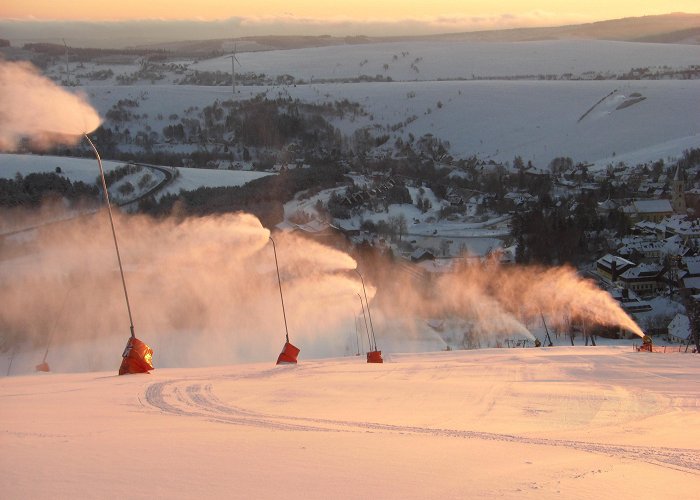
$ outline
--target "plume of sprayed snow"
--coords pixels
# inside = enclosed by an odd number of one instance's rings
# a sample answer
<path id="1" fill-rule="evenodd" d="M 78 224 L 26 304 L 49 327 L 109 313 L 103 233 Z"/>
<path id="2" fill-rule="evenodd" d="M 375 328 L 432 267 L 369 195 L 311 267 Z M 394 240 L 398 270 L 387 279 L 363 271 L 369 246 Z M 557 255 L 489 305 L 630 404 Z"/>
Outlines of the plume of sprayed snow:
<path id="1" fill-rule="evenodd" d="M 101 123 L 99 115 L 84 97 L 67 91 L 40 74 L 36 67 L 26 62 L 9 62 L 0 60 L 0 150 L 10 151 L 15 149 L 23 138 L 28 138 L 35 147 L 46 148 L 56 144 L 76 143 L 83 134 L 94 131 Z"/>
<path id="2" fill-rule="evenodd" d="M 462 330 L 465 344 L 489 345 L 489 341 L 508 338 L 534 338 L 526 325 L 536 324 L 542 314 L 555 326 L 565 328 L 573 322 L 585 322 L 588 326 L 603 325 L 622 328 L 639 336 L 643 336 L 642 330 L 608 293 L 598 288 L 594 283 L 579 276 L 574 269 L 566 266 L 553 268 L 537 266 L 502 266 L 494 260 L 483 264 L 463 265 L 434 279 L 433 284 L 409 283 L 408 278 L 400 279 L 395 272 L 382 282 L 381 310 L 385 316 L 382 327 L 397 318 L 410 318 L 411 312 L 426 318 L 448 318 Z M 422 336 L 424 332 L 416 331 L 413 323 L 407 320 L 401 329 Z"/>
<path id="3" fill-rule="evenodd" d="M 154 347 L 156 367 L 195 366 L 274 360 L 284 342 L 285 328 L 269 231 L 252 215 L 240 213 L 198 218 L 154 218 L 116 214 L 116 225 L 137 336 Z M 51 337 L 50 363 L 55 371 L 114 370 L 129 333 L 128 317 L 106 212 L 96 214 L 41 227 L 33 240 L 15 245 L 9 240 L 0 250 L 0 329 L 8 345 L 23 340 L 25 348 L 42 352 Z M 543 313 L 554 326 L 576 320 L 622 327 L 641 336 L 641 330 L 610 296 L 570 268 L 501 266 L 496 263 L 463 266 L 430 281 L 418 281 L 389 262 L 364 275 L 378 347 L 388 352 L 433 349 L 444 345 L 426 325 L 427 318 L 445 318 L 464 334 L 464 345 L 486 345 L 503 338 L 533 338 L 527 327 Z M 357 263 L 346 253 L 294 235 L 275 235 L 290 341 L 302 349 L 302 358 L 337 356 L 367 349 L 369 331 L 362 316 L 363 287 L 353 271 Z"/>
<path id="4" fill-rule="evenodd" d="M 198 218 L 176 218 L 154 219 L 143 216 L 125 216 L 117 213 L 115 221 L 136 334 L 156 350 L 156 366 L 195 366 L 275 359 L 284 341 L 285 331 L 270 233 L 256 217 L 244 213 Z M 65 354 L 49 358 L 52 368 L 59 371 L 112 369 L 129 334 L 128 316 L 106 213 L 102 213 L 41 227 L 32 241 L 13 251 L 10 244 L 0 252 L 0 331 L 16 340 L 23 338 L 26 348 L 41 349 L 52 335 L 52 349 Z M 355 267 L 355 261 L 345 253 L 305 239 L 281 234 L 276 239 L 291 341 L 303 347 L 305 357 L 342 355 L 346 347 L 354 311 L 339 300 L 328 300 L 328 296 L 357 293 L 360 284 L 341 272 Z"/>

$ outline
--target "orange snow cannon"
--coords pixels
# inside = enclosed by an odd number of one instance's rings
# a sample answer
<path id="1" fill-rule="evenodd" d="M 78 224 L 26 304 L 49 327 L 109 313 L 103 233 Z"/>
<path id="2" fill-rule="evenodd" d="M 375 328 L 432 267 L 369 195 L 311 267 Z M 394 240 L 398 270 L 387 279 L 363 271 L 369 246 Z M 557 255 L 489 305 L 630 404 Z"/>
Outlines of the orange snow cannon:
<path id="1" fill-rule="evenodd" d="M 284 345 L 283 349 L 279 356 L 277 360 L 277 365 L 284 364 L 297 364 L 297 359 L 300 349 L 296 347 L 287 341 Z"/>
<path id="2" fill-rule="evenodd" d="M 139 373 L 149 373 L 149 371 L 154 369 L 152 362 L 153 350 L 146 344 L 135 337 L 131 337 L 128 342 L 122 356 L 123 358 L 119 371 L 119 375 Z"/>
<path id="3" fill-rule="evenodd" d="M 367 354 L 367 363 L 383 363 L 383 361 L 382 354 L 380 350 L 376 350 L 372 351 L 368 351 Z"/>
<path id="4" fill-rule="evenodd" d="M 645 334 L 642 340 L 642 345 L 637 349 L 641 352 L 642 351 L 649 352 L 653 352 L 653 345 L 652 338 Z"/>

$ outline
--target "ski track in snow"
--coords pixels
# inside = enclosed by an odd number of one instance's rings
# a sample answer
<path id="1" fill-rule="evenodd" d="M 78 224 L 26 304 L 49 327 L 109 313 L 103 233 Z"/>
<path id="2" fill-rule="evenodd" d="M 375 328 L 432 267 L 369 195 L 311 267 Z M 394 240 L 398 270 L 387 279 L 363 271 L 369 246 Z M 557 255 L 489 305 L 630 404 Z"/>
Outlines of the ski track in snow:
<path id="1" fill-rule="evenodd" d="M 435 436 L 447 438 L 472 439 L 569 448 L 579 451 L 601 454 L 609 457 L 639 461 L 700 476 L 700 451 L 693 449 L 620 445 L 558 439 L 550 439 L 477 431 L 386 424 L 371 422 L 338 420 L 318 418 L 265 414 L 226 404 L 219 400 L 213 392 L 213 383 L 217 378 L 208 378 L 203 380 L 183 379 L 160 382 L 148 385 L 145 395 L 146 401 L 153 407 L 168 415 L 200 418 L 214 422 L 285 431 L 334 432 L 379 432 Z M 219 379 L 231 377 L 222 375 Z"/>

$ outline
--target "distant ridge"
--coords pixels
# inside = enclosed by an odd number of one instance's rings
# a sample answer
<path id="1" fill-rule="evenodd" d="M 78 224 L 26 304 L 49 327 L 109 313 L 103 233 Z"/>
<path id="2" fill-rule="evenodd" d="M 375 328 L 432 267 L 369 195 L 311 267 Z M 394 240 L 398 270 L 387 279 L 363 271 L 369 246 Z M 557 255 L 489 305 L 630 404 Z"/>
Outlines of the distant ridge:
<path id="1" fill-rule="evenodd" d="M 194 55 L 211 55 L 218 52 L 230 51 L 234 42 L 240 52 L 305 48 L 335 45 L 413 41 L 463 41 L 514 42 L 579 39 L 686 44 L 700 44 L 700 14 L 672 13 L 661 15 L 634 17 L 557 27 L 523 28 L 408 36 L 394 36 L 266 35 L 240 36 L 243 32 L 235 19 L 220 21 L 172 21 L 142 20 L 122 22 L 32 21 L 0 20 L 0 38 L 12 41 L 15 47 L 31 42 L 62 44 L 66 38 L 69 46 L 119 49 L 130 48 L 153 50 L 165 50 Z"/>
<path id="2" fill-rule="evenodd" d="M 402 41 L 471 41 L 494 42 L 517 42 L 578 39 L 665 43 L 700 44 L 700 14 L 673 13 L 662 15 L 625 18 L 584 24 L 557 27 L 523 28 L 438 34 L 434 35 L 380 37 L 366 36 L 339 37 L 326 35 L 316 36 L 250 36 L 235 38 L 150 44 L 137 47 L 144 48 L 185 51 L 196 50 L 202 52 L 221 50 L 223 44 L 237 42 L 239 52 L 293 49 L 349 44 L 384 43 Z"/>
<path id="3" fill-rule="evenodd" d="M 624 18 L 584 24 L 555 27 L 533 28 L 519 28 L 515 29 L 457 33 L 425 37 L 423 38 L 462 40 L 487 41 L 528 41 L 558 39 L 588 39 L 622 41 L 646 41 L 650 38 L 656 38 L 660 41 L 666 37 L 670 40 L 681 40 L 672 34 L 681 32 L 700 29 L 700 14 L 673 13 L 662 15 Z"/>

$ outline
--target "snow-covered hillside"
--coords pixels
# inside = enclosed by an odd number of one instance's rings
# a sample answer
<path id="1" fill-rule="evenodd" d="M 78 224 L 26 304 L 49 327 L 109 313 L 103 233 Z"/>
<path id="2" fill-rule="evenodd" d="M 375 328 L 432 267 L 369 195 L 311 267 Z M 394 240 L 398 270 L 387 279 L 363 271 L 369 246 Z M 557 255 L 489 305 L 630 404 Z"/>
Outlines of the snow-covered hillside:
<path id="1" fill-rule="evenodd" d="M 700 113 L 692 112 L 700 101 L 700 80 L 663 81 L 477 81 L 327 84 L 269 87 L 240 87 L 236 99 L 248 99 L 263 93 L 269 98 L 288 97 L 306 102 L 323 103 L 347 99 L 362 104 L 368 116 L 350 117 L 333 122 L 349 139 L 358 128 L 369 127 L 375 135 L 389 134 L 385 148 L 392 148 L 397 138 L 407 141 L 428 134 L 449 142 L 451 155 L 460 158 L 475 155 L 484 160 L 511 161 L 517 155 L 545 168 L 554 157 L 568 156 L 579 162 L 594 162 L 601 167 L 625 158 L 643 162 L 678 156 L 685 150 L 700 145 Z M 168 115 L 188 116 L 188 109 L 230 99 L 230 87 L 190 87 L 159 85 L 155 86 L 93 86 L 84 88 L 102 117 L 118 99 L 138 99 L 139 109 L 145 116 L 132 124 L 133 130 L 146 129 L 161 130 L 170 123 Z M 637 94 L 645 98 L 627 107 L 618 108 L 629 97 Z M 164 144 L 160 146 L 166 152 L 174 146 Z"/>
<path id="2" fill-rule="evenodd" d="M 405 42 L 335 46 L 304 49 L 243 53 L 236 55 L 240 62 L 237 73 L 263 73 L 269 76 L 289 75 L 306 81 L 356 78 L 362 75 L 388 77 L 398 81 L 527 76 L 572 74 L 585 77 L 586 73 L 617 73 L 643 67 L 666 67 L 677 68 L 699 64 L 700 47 L 692 45 L 657 44 L 603 41 L 563 41 L 559 40 L 510 43 L 488 42 Z M 231 59 L 225 56 L 198 62 L 190 66 L 191 70 L 231 72 Z"/>
<path id="3" fill-rule="evenodd" d="M 592 162 L 599 168 L 621 161 L 641 163 L 677 157 L 686 149 L 700 145 L 700 83 L 678 73 L 655 80 L 624 80 L 632 75 L 644 75 L 646 70 L 662 73 L 697 68 L 700 61 L 700 45 L 638 43 L 582 40 L 508 43 L 486 42 L 402 42 L 335 46 L 238 54 L 236 101 L 263 95 L 269 99 L 290 98 L 310 103 L 333 103 L 347 99 L 362 105 L 366 115 L 352 115 L 333 121 L 351 145 L 354 133 L 365 126 L 376 136 L 389 135 L 385 150 L 393 147 L 397 138 L 405 142 L 429 134 L 451 143 L 450 153 L 457 158 L 473 156 L 504 162 L 519 156 L 543 168 L 556 156 L 570 156 L 577 162 Z M 122 99 L 137 103 L 128 122 L 104 124 L 110 127 L 129 128 L 131 136 L 160 134 L 166 126 L 197 118 L 203 107 L 232 99 L 230 83 L 223 83 L 232 70 L 230 56 L 198 61 L 172 61 L 156 71 L 162 79 L 136 79 L 132 85 L 119 85 L 116 76 L 137 74 L 142 68 L 138 63 L 105 65 L 86 63 L 69 71 L 103 117 Z M 196 73 L 219 72 L 218 86 L 188 86 L 175 83 Z M 154 146 L 157 151 L 188 153 L 202 147 L 195 143 L 169 144 L 161 137 Z M 56 80 L 66 80 L 64 61 L 47 70 Z M 115 76 L 100 81 L 89 76 L 109 68 Z M 364 76 L 378 81 L 360 82 Z"/>
<path id="4" fill-rule="evenodd" d="M 90 184 L 95 183 L 99 175 L 98 165 L 94 159 L 31 155 L 5 154 L 0 154 L 0 178 L 11 178 L 18 174 L 25 176 L 31 173 L 47 173 L 55 172 L 60 168 L 60 174 L 73 182 L 80 181 Z M 183 168 L 177 168 L 178 176 L 157 193 L 158 197 L 168 193 L 176 193 L 182 190 L 192 190 L 203 187 L 238 186 L 243 185 L 252 180 L 266 176 L 271 174 L 263 172 Z M 106 173 L 124 165 L 124 162 L 110 161 L 103 161 L 103 167 Z M 158 176 L 158 171 L 153 171 L 152 175 Z"/>
<path id="5" fill-rule="evenodd" d="M 157 369 L 150 375 L 116 376 L 120 353 L 116 351 L 114 371 L 78 374 L 48 374 L 0 379 L 0 469 L 0 488 L 4 498 L 278 498 L 535 498 L 696 499 L 700 452 L 696 430 L 700 424 L 700 374 L 696 355 L 635 353 L 628 347 L 560 348 L 498 349 L 389 356 L 383 365 L 367 365 L 362 358 L 350 357 L 301 362 L 296 366 L 276 367 L 271 363 L 192 369 Z"/>

